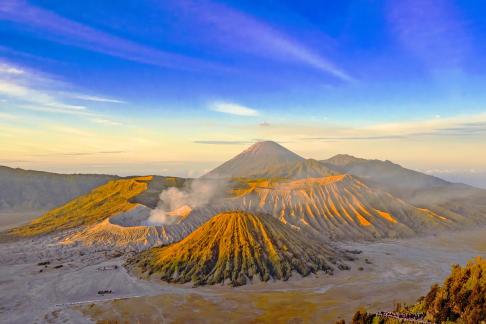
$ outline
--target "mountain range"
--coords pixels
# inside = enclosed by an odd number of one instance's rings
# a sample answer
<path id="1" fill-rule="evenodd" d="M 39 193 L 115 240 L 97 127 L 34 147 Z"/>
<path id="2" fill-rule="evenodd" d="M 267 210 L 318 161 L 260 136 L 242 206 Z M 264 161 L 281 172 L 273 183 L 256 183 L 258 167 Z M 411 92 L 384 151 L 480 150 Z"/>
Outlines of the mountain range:
<path id="1" fill-rule="evenodd" d="M 59 174 L 47 172 L 27 170 L 0 166 L 0 212 L 15 211 L 44 211 L 63 204 L 74 198 L 87 193 L 91 190 L 117 177 L 109 175 L 83 174 Z"/>
<path id="2" fill-rule="evenodd" d="M 367 160 L 345 155 L 338 155 L 326 160 L 305 159 L 274 142 L 258 142 L 197 180 L 154 176 L 119 178 L 100 176 L 97 180 L 107 182 L 55 208 L 28 224 L 10 230 L 6 236 L 10 238 L 38 236 L 70 230 L 63 240 L 65 244 L 77 243 L 138 251 L 147 250 L 138 255 L 133 263 L 145 276 L 156 274 L 166 281 L 200 284 L 229 282 L 233 285 L 241 285 L 256 276 L 265 282 L 269 277 L 286 280 L 294 270 L 304 275 L 319 270 L 331 271 L 334 267 L 329 265 L 346 256 L 329 243 L 333 241 L 377 240 L 431 234 L 486 224 L 486 190 L 447 181 L 402 167 L 389 161 Z M 157 223 L 150 220 L 154 210 L 170 205 L 172 209 L 162 211 L 167 222 Z M 176 199 L 177 204 L 169 203 L 168 199 Z M 198 187 L 204 191 L 194 191 Z"/>

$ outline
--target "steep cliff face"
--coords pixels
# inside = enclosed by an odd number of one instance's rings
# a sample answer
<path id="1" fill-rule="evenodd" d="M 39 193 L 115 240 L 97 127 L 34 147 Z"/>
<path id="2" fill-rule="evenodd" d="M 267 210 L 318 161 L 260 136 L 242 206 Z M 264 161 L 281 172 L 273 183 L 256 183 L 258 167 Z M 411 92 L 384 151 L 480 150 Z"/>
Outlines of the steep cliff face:
<path id="1" fill-rule="evenodd" d="M 282 223 L 270 215 L 254 214 L 238 211 L 220 213 L 212 218 L 180 242 L 171 245 L 149 249 L 128 263 L 147 276 L 156 276 L 165 281 L 183 283 L 192 281 L 195 285 L 228 282 L 232 285 L 242 285 L 256 277 L 266 282 L 271 278 L 283 280 L 287 280 L 294 270 L 304 276 L 319 271 L 331 273 L 336 269 L 347 269 L 339 260 L 342 254 L 331 247 L 303 236 L 301 233 Z"/>

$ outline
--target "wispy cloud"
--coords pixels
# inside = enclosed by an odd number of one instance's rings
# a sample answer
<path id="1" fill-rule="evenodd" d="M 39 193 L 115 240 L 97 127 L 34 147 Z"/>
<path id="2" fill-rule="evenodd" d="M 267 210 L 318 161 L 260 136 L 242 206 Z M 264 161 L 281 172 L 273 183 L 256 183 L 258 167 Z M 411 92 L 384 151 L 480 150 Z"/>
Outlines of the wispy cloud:
<path id="1" fill-rule="evenodd" d="M 438 117 L 414 121 L 386 123 L 382 123 L 360 128 L 334 128 L 331 133 L 325 132 L 322 136 L 304 137 L 300 138 L 301 140 L 312 141 L 364 141 L 387 140 L 398 140 L 429 137 L 447 137 L 482 136 L 486 135 L 486 112 L 480 114 L 465 116 L 457 116 L 442 118 Z"/>
<path id="2" fill-rule="evenodd" d="M 59 155 L 72 156 L 84 156 L 88 155 L 107 154 L 119 154 L 126 153 L 126 151 L 100 151 L 96 152 L 77 152 L 63 153 Z"/>
<path id="3" fill-rule="evenodd" d="M 96 96 L 73 92 L 66 92 L 63 88 L 73 88 L 70 85 L 46 75 L 40 72 L 19 66 L 8 62 L 0 61 L 0 97 L 9 97 L 8 104 L 2 107 L 11 110 L 26 110 L 54 114 L 65 114 L 82 116 L 88 118 L 95 123 L 115 126 L 122 124 L 93 111 L 84 105 L 68 103 L 73 101 L 67 99 L 74 99 L 92 102 L 125 103 L 123 101 L 111 98 L 106 98 L 102 96 Z M 1 98 L 0 102 L 7 102 L 7 99 Z"/>
<path id="4" fill-rule="evenodd" d="M 121 103 L 119 104 L 126 103 L 126 102 L 122 100 L 97 96 L 88 95 L 78 94 L 72 94 L 68 95 L 75 99 L 98 102 L 115 103 Z"/>
<path id="5" fill-rule="evenodd" d="M 309 140 L 328 141 L 347 141 L 378 140 L 402 139 L 404 136 L 396 135 L 384 135 L 382 136 L 352 136 L 330 137 L 316 137 L 302 138 L 305 140 Z"/>
<path id="6" fill-rule="evenodd" d="M 96 114 L 86 110 L 87 109 L 73 108 L 68 107 L 70 106 L 56 105 L 33 105 L 23 104 L 21 105 L 16 105 L 15 107 L 16 109 L 47 113 L 58 114 L 63 114 L 83 116 L 96 116 Z"/>
<path id="7" fill-rule="evenodd" d="M 115 121 L 103 118 L 92 118 L 94 119 L 89 119 L 93 122 L 99 124 L 107 125 L 112 126 L 119 126 L 124 124 L 116 121 Z"/>
<path id="8" fill-rule="evenodd" d="M 93 137 L 97 135 L 94 133 L 77 128 L 65 126 L 53 126 L 49 128 L 52 131 L 68 134 L 68 135 L 72 135 L 84 137 Z"/>
<path id="9" fill-rule="evenodd" d="M 47 38 L 58 42 L 64 44 L 77 47 L 127 60 L 168 68 L 185 69 L 215 68 L 215 65 L 203 61 L 148 47 L 134 42 L 90 27 L 58 15 L 55 13 L 29 4 L 25 1 L 21 0 L 4 0 L 0 5 L 0 18 L 9 21 L 20 24 L 25 27 L 29 27 L 41 37 Z"/>
<path id="10" fill-rule="evenodd" d="M 44 90 L 40 90 L 30 87 L 32 86 L 18 84 L 17 81 L 5 80 L 0 79 L 0 94 L 8 97 L 13 98 L 17 101 L 16 108 L 55 113 L 80 114 L 89 114 L 85 106 L 66 104 L 62 102 Z"/>
<path id="11" fill-rule="evenodd" d="M 82 152 L 68 152 L 50 153 L 36 154 L 32 154 L 32 156 L 44 157 L 47 156 L 80 156 L 99 155 L 103 155 L 120 154 L 127 153 L 127 151 L 121 150 L 113 150 L 111 151 L 102 151 Z"/>
<path id="12" fill-rule="evenodd" d="M 212 34 L 208 37 L 212 43 L 216 42 L 226 49 L 235 49 L 244 52 L 250 52 L 254 55 L 285 61 L 293 61 L 307 65 L 344 81 L 354 81 L 353 77 L 325 56 L 313 50 L 274 27 L 242 12 L 226 6 L 209 1 L 180 0 L 174 3 L 191 16 L 191 24 L 198 23 L 206 25 L 200 32 L 208 31 Z"/>
<path id="13" fill-rule="evenodd" d="M 16 67 L 4 63 L 0 63 L 0 74 L 6 74 L 21 75 L 25 74 L 25 71 Z"/>
<path id="14" fill-rule="evenodd" d="M 234 103 L 226 102 L 216 102 L 211 105 L 210 109 L 214 111 L 229 114 L 241 116 L 258 116 L 259 112 L 255 109 Z"/>
<path id="15" fill-rule="evenodd" d="M 6 80 L 0 80 L 0 94 L 16 100 L 17 104 L 15 107 L 22 109 L 55 113 L 80 114 L 84 115 L 89 114 L 85 106 L 66 104 L 60 101 L 46 91 L 33 88 L 31 86 L 18 84 L 16 81 Z"/>
<path id="16" fill-rule="evenodd" d="M 255 142 L 247 141 L 235 141 L 217 140 L 199 140 L 192 142 L 198 144 L 218 145 L 241 145 L 252 144 Z"/>
<path id="17" fill-rule="evenodd" d="M 18 116 L 12 114 L 4 113 L 0 112 L 0 122 L 4 120 L 14 120 L 18 119 Z"/>

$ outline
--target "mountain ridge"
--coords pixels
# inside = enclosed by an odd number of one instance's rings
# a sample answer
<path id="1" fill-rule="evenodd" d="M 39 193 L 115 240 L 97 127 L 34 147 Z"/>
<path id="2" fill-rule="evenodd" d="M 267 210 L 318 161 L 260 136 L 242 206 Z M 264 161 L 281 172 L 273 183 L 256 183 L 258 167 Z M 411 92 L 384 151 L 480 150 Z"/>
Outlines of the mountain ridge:
<path id="1" fill-rule="evenodd" d="M 76 197 L 87 193 L 94 188 L 103 184 L 112 179 L 119 178 L 116 176 L 101 174 L 63 174 L 17 168 L 13 168 L 5 166 L 0 166 L 0 211 L 18 211 L 47 210 L 63 204 Z"/>
<path id="2" fill-rule="evenodd" d="M 486 190 L 459 183 L 452 183 L 440 178 L 406 168 L 390 161 L 368 160 L 347 155 L 338 155 L 326 160 L 320 160 L 323 164 L 340 172 L 351 174 L 361 179 L 371 186 L 383 190 L 420 208 L 426 208 L 443 215 L 454 218 L 466 218 L 469 223 L 474 222 L 478 224 L 486 224 Z"/>

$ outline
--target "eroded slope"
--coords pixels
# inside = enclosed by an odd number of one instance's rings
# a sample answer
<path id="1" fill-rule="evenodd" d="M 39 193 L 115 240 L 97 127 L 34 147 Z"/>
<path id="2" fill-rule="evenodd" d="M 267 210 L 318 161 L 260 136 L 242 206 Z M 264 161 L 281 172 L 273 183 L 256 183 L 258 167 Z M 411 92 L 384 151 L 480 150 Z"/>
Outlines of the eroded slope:
<path id="1" fill-rule="evenodd" d="M 310 230 L 320 236 L 341 239 L 363 238 L 368 239 L 409 236 L 416 234 L 451 228 L 455 226 L 452 220 L 425 209 L 419 209 L 383 191 L 369 187 L 361 181 L 348 174 L 328 177 L 307 179 L 292 181 L 276 181 L 268 180 L 250 181 L 246 187 L 242 186 L 234 192 L 235 198 L 227 200 L 222 208 L 230 208 L 267 213 L 272 215 L 284 223 L 291 224 L 305 230 Z"/>
<path id="2" fill-rule="evenodd" d="M 323 244 L 308 238 L 269 215 L 258 215 L 240 211 L 219 213 L 180 242 L 171 245 L 149 249 L 128 263 L 147 276 L 155 275 L 165 281 L 183 283 L 192 281 L 195 285 L 228 282 L 232 285 L 242 285 L 255 277 L 265 281 L 271 278 L 287 280 L 294 270 L 304 276 L 319 271 L 332 273 L 337 263 L 340 254 L 333 249 Z M 338 263 L 337 268 L 346 269 L 345 265 Z"/>

